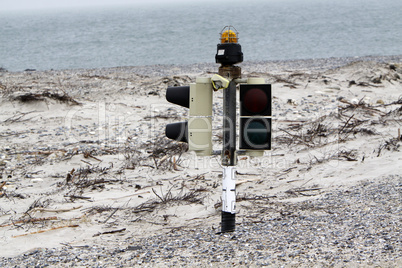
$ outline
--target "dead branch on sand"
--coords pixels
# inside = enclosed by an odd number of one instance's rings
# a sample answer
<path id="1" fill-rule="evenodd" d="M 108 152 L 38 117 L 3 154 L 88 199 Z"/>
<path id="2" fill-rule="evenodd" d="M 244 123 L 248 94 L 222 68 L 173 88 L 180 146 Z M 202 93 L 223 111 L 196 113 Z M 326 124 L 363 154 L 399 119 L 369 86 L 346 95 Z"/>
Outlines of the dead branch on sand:
<path id="1" fill-rule="evenodd" d="M 41 230 L 37 231 L 24 234 L 18 235 L 13 236 L 13 238 L 15 238 L 25 236 L 35 234 L 42 233 L 54 230 L 65 228 L 75 228 L 80 226 L 78 225 L 66 225 L 64 226 L 54 227 L 49 229 L 43 230 Z"/>
<path id="2" fill-rule="evenodd" d="M 123 232 L 127 229 L 126 228 L 122 228 L 122 229 L 115 230 L 103 232 L 101 234 L 100 232 L 96 234 L 93 235 L 93 237 L 94 237 L 106 234 L 113 234 Z"/>
<path id="3" fill-rule="evenodd" d="M 58 218 L 54 216 L 53 217 L 37 218 L 31 218 L 15 221 L 14 221 L 11 223 L 0 225 L 0 227 L 5 227 L 14 225 L 19 224 L 32 223 L 36 222 L 49 221 L 54 220 L 58 220 Z"/>
<path id="4" fill-rule="evenodd" d="M 55 100 L 72 105 L 78 105 L 82 104 L 80 103 L 74 99 L 65 92 L 63 92 L 63 94 L 48 92 L 50 91 L 43 91 L 45 92 L 37 93 L 29 92 L 19 95 L 12 97 L 12 100 L 19 101 L 23 103 L 41 101 L 43 101 L 47 99 L 51 99 Z"/>

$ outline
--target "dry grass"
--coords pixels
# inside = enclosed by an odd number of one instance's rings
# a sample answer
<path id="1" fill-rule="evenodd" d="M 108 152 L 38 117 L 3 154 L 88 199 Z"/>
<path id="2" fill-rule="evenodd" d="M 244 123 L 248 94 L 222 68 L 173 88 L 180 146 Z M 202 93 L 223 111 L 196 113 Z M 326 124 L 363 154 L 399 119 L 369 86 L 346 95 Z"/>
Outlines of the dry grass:
<path id="1" fill-rule="evenodd" d="M 175 169 L 181 163 L 182 157 L 181 159 L 182 154 L 188 150 L 188 144 L 173 141 L 163 136 L 154 141 L 145 143 L 138 145 L 131 141 L 131 139 L 128 139 L 128 142 L 123 150 L 123 154 L 125 158 L 124 168 L 129 169 L 135 169 L 136 167 L 143 166 L 163 171 Z"/>
<path id="2" fill-rule="evenodd" d="M 18 101 L 25 103 L 30 102 L 43 101 L 47 99 L 51 99 L 55 100 L 72 105 L 80 105 L 80 103 L 74 99 L 65 92 L 62 93 L 64 94 L 50 92 L 48 91 L 44 91 L 40 93 L 37 93 L 29 92 L 15 96 L 13 96 L 11 100 Z"/>

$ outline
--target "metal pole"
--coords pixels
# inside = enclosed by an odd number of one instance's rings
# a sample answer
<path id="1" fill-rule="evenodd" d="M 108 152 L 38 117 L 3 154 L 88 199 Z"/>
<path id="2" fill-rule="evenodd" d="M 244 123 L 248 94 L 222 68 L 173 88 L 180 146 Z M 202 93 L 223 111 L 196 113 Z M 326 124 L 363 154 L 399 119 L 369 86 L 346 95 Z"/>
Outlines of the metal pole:
<path id="1" fill-rule="evenodd" d="M 236 83 L 232 80 L 230 83 L 228 88 L 224 89 L 223 110 L 224 108 L 223 135 L 222 164 L 224 167 L 223 171 L 222 204 L 222 212 L 221 233 L 235 231 L 235 202 L 236 198 L 235 183 L 236 148 Z"/>
<path id="2" fill-rule="evenodd" d="M 228 88 L 224 89 L 224 100 L 223 106 L 224 112 L 223 117 L 224 115 L 223 128 L 223 150 L 222 165 L 227 166 L 235 166 L 236 162 L 236 101 L 236 83 L 233 81 L 231 81 Z"/>

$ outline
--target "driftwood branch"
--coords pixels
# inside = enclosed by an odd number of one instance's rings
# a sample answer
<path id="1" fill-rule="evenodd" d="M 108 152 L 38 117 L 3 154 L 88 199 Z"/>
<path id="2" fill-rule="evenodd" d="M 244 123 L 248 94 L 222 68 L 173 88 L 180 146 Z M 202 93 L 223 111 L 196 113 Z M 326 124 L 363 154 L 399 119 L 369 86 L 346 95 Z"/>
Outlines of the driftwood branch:
<path id="1" fill-rule="evenodd" d="M 79 227 L 79 225 L 67 225 L 63 226 L 55 227 L 49 229 L 37 231 L 33 232 L 20 235 L 16 235 L 12 237 L 15 238 L 29 235 L 34 234 L 42 233 L 54 230 L 65 228 L 72 228 Z"/>
<path id="2" fill-rule="evenodd" d="M 115 208 L 114 210 L 103 223 L 105 223 L 117 212 L 119 208 Z"/>
<path id="3" fill-rule="evenodd" d="M 109 231 L 104 232 L 95 234 L 92 236 L 94 237 L 106 234 L 112 234 L 116 233 L 123 232 L 127 229 L 125 228 L 123 228 L 121 229 Z"/>
<path id="4" fill-rule="evenodd" d="M 37 212 L 35 211 L 42 212 L 56 212 L 54 213 L 66 212 L 74 210 L 81 208 L 82 208 L 82 205 L 80 206 L 67 209 L 52 209 L 40 208 L 36 208 L 32 209 L 32 212 Z"/>
<path id="5" fill-rule="evenodd" d="M 306 192 L 317 191 L 323 189 L 321 188 L 303 188 L 301 189 L 290 189 L 286 191 L 285 192 L 285 193 L 295 195 L 297 196 L 299 194 L 305 196 L 314 196 L 314 194 L 312 195 L 304 193 Z"/>
<path id="6" fill-rule="evenodd" d="M 16 224 L 27 223 L 39 222 L 44 221 L 57 220 L 58 218 L 54 216 L 53 217 L 39 218 L 32 218 L 21 220 L 16 221 L 11 223 L 0 225 L 0 227 L 4 227 L 11 226 Z"/>
<path id="7" fill-rule="evenodd" d="M 4 181 L 0 186 L 0 190 L 2 190 L 2 188 L 6 185 L 6 181 Z"/>
<path id="8" fill-rule="evenodd" d="M 248 179 L 236 181 L 235 185 L 236 184 L 237 185 L 241 185 L 241 184 L 254 181 L 261 180 L 261 178 L 255 178 L 253 179 Z"/>

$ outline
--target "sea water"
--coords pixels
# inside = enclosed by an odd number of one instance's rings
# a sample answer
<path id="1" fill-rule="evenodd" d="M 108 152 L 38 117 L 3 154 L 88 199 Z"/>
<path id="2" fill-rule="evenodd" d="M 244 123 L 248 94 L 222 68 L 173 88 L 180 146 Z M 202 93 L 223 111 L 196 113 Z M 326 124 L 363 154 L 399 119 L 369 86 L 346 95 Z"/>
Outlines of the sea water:
<path id="1" fill-rule="evenodd" d="M 52 69 L 89 68 L 167 64 L 185 64 L 215 62 L 216 46 L 219 41 L 219 33 L 225 25 L 232 25 L 237 29 L 245 61 L 256 61 L 382 55 L 402 55 L 402 1 L 392 0 L 291 0 L 205 1 L 167 2 L 121 6 L 95 7 L 46 10 L 0 11 L 0 67 L 10 71 L 29 69 L 45 70 Z"/>

